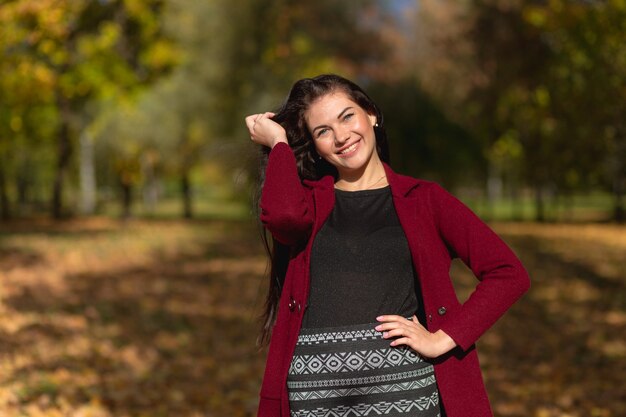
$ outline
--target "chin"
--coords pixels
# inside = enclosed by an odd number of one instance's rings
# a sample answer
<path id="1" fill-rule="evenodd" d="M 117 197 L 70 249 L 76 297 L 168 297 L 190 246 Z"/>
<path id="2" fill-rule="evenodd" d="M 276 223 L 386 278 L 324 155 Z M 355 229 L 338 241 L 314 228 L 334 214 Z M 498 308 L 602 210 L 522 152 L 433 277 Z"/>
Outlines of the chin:
<path id="1" fill-rule="evenodd" d="M 358 171 L 364 169 L 366 166 L 368 161 L 359 159 L 360 160 L 342 161 L 336 166 L 339 169 L 341 169 L 349 171 Z"/>

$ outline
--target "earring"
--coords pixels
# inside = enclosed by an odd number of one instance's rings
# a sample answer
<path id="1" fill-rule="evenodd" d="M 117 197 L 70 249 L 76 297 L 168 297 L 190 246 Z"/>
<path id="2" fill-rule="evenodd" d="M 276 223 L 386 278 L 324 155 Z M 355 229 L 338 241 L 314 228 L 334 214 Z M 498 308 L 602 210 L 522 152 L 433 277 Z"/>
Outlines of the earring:
<path id="1" fill-rule="evenodd" d="M 377 121 L 374 126 L 375 127 L 379 127 L 379 125 Z"/>

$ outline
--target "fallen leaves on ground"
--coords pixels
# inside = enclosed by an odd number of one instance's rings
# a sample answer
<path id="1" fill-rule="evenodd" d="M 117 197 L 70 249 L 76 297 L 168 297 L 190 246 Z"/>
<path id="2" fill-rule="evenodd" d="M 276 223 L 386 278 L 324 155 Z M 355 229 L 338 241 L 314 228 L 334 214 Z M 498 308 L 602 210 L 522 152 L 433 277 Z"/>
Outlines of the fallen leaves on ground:
<path id="1" fill-rule="evenodd" d="M 0 231 L 0 416 L 120 417 L 133 416 L 255 416 L 266 351 L 256 349 L 257 317 L 263 303 L 265 260 L 256 224 L 248 222 L 118 221 L 100 218 L 62 222 L 34 221 L 2 224 Z M 487 387 L 496 415 L 546 417 L 586 416 L 607 417 L 626 415 L 622 380 L 626 370 L 626 343 L 623 337 L 626 324 L 626 263 L 626 227 L 603 225 L 554 225 L 502 223 L 493 227 L 513 248 L 530 272 L 533 287 L 478 343 Z M 467 297 L 475 282 L 469 270 L 457 260 L 450 271 L 462 300 Z"/>

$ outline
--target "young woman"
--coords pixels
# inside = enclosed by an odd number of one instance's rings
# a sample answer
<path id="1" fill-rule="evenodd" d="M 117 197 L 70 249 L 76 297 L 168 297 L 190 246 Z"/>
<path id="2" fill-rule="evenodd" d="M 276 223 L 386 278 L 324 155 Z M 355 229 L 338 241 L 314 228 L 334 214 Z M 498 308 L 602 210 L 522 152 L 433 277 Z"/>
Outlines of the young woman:
<path id="1" fill-rule="evenodd" d="M 247 116 L 246 122 L 252 141 L 264 147 L 260 201 L 260 220 L 272 236 L 272 269 L 261 340 L 270 342 L 257 417 L 411 416 L 483 417 L 492 415 L 480 371 L 474 343 L 530 286 L 528 274 L 511 249 L 483 222 L 461 202 L 436 183 L 395 173 L 390 166 L 382 113 L 362 89 L 350 81 L 334 74 L 296 81 L 283 107 L 275 114 L 270 112 Z M 480 281 L 466 303 L 459 304 L 449 276 L 451 260 L 458 257 L 469 267 Z"/>

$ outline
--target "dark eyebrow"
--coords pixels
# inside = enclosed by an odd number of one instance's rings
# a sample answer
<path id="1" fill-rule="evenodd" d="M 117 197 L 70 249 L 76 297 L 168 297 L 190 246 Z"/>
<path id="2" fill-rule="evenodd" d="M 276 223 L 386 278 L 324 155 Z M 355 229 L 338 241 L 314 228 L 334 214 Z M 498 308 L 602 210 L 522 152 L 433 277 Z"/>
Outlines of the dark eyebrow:
<path id="1" fill-rule="evenodd" d="M 353 108 L 350 106 L 348 107 L 347 107 L 339 114 L 337 118 L 340 119 L 346 111 L 350 110 L 351 109 Z"/>
<path id="2" fill-rule="evenodd" d="M 337 119 L 339 119 L 343 116 L 345 112 L 353 108 L 354 107 L 350 106 L 348 107 L 347 107 L 343 110 L 341 112 L 337 117 Z M 325 125 L 321 125 L 314 128 L 313 131 L 314 132 L 318 129 L 325 127 L 328 127 Z"/>

